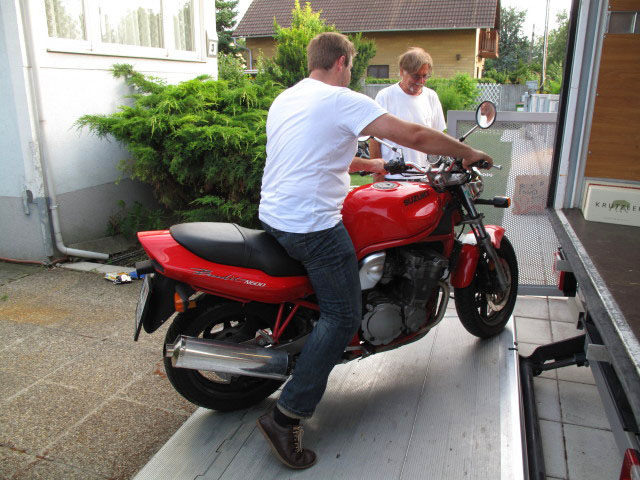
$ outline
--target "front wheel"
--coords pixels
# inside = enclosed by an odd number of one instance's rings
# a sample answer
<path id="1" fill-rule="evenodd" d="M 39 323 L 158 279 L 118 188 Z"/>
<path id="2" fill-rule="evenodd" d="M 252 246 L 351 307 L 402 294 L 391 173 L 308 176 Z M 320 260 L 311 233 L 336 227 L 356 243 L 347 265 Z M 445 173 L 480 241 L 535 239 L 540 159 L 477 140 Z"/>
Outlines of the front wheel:
<path id="1" fill-rule="evenodd" d="M 508 287 L 504 292 L 497 293 L 494 268 L 486 253 L 481 256 L 473 279 L 468 287 L 454 289 L 456 309 L 461 322 L 468 332 L 480 338 L 489 338 L 501 332 L 507 323 L 513 311 L 517 297 L 518 281 L 518 268 L 516 256 L 513 247 L 506 237 L 503 237 L 500 247 L 496 251 L 507 277 Z"/>

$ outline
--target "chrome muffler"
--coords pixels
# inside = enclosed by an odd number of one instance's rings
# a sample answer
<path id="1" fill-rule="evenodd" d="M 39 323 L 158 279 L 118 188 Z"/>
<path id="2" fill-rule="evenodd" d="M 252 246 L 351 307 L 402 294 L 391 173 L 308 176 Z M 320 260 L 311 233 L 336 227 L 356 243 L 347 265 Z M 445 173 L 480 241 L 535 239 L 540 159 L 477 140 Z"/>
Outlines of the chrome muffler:
<path id="1" fill-rule="evenodd" d="M 180 335 L 173 344 L 166 344 L 165 356 L 171 359 L 173 367 L 239 375 L 284 380 L 288 378 L 289 366 L 289 356 L 286 351 L 270 349 L 254 345 L 248 345 L 229 343 Z"/>

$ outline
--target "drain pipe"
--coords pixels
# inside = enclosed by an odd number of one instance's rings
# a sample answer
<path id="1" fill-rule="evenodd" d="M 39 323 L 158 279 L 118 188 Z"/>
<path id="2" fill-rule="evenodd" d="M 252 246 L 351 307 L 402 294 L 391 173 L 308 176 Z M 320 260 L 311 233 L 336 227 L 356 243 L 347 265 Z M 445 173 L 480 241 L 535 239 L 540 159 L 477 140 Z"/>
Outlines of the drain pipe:
<path id="1" fill-rule="evenodd" d="M 31 120 L 34 136 L 33 141 L 35 145 L 36 155 L 42 166 L 49 198 L 49 210 L 51 214 L 52 226 L 56 247 L 63 255 L 103 260 L 108 260 L 110 255 L 106 254 L 70 248 L 64 245 L 60 225 L 57 199 L 50 167 L 43 152 L 47 152 L 43 125 L 45 120 L 42 116 L 42 101 L 40 91 L 40 83 L 37 56 L 35 52 L 30 20 L 29 2 L 19 2 L 21 12 L 20 12 L 24 34 L 26 55 L 30 72 L 29 78 L 30 88 L 26 89 L 31 112 Z"/>

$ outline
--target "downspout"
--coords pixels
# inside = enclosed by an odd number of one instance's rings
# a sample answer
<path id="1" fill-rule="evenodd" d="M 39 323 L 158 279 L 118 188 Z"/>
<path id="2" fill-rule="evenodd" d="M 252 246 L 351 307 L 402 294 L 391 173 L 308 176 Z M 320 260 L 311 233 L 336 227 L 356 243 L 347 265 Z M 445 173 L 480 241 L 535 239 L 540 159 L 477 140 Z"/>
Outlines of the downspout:
<path id="1" fill-rule="evenodd" d="M 245 46 L 239 45 L 235 38 L 232 38 L 232 44 L 235 48 L 247 51 L 248 53 L 248 59 L 249 61 L 248 70 L 253 70 L 253 65 L 252 50 L 249 48 Z"/>
<path id="2" fill-rule="evenodd" d="M 104 260 L 109 260 L 109 255 L 102 253 L 88 251 L 70 248 L 64 245 L 60 227 L 57 199 L 53 179 L 48 162 L 44 158 L 47 151 L 43 126 L 45 119 L 41 117 L 42 107 L 42 100 L 40 92 L 39 70 L 37 63 L 30 20 L 29 2 L 20 2 L 20 12 L 24 34 L 26 56 L 30 73 L 28 77 L 30 84 L 26 90 L 31 111 L 32 125 L 34 132 L 34 143 L 40 147 L 36 149 L 42 167 L 49 197 L 49 208 L 56 247 L 63 255 Z"/>

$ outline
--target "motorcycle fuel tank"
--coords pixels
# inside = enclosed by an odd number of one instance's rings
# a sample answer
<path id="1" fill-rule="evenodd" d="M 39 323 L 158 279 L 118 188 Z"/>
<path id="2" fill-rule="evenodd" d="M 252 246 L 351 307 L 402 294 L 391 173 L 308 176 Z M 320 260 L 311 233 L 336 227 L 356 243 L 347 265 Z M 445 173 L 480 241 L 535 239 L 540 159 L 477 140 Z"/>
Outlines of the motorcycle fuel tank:
<path id="1" fill-rule="evenodd" d="M 345 200 L 342 212 L 344 225 L 349 232 L 359 258 L 371 251 L 381 248 L 387 248 L 417 241 L 429 235 L 437 226 L 442 215 L 442 198 L 432 187 L 423 183 L 385 181 L 359 187 L 348 194 Z"/>

